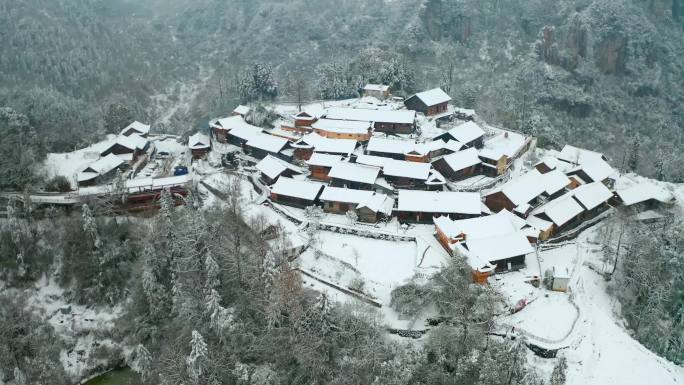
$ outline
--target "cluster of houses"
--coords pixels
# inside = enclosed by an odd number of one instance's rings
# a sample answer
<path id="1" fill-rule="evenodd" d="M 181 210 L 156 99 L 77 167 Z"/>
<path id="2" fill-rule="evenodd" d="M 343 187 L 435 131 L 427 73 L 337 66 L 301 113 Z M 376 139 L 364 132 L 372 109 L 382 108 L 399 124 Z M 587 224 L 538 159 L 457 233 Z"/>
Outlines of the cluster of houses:
<path id="1" fill-rule="evenodd" d="M 266 130 L 244 121 L 248 108 L 240 105 L 230 117 L 211 121 L 211 138 L 200 134 L 193 136 L 189 144 L 194 156 L 201 157 L 211 148 L 211 141 L 235 145 L 257 160 L 256 168 L 262 181 L 270 187 L 270 199 L 273 203 L 303 208 L 316 205 L 329 213 L 343 214 L 354 211 L 358 220 L 371 223 L 395 217 L 400 221 L 434 224 L 437 239 L 450 254 L 463 256 L 470 262 L 476 282 L 484 282 L 493 271 L 516 269 L 524 264 L 526 255 L 534 251 L 533 246 L 597 216 L 612 206 L 668 202 L 670 198 L 636 188 L 613 190 L 618 174 L 602 154 L 567 145 L 557 156 L 543 158 L 526 174 L 509 180 L 486 193 L 478 192 L 449 191 L 448 185 L 478 175 L 496 177 L 506 174 L 515 160 L 530 149 L 532 138 L 519 133 L 500 130 L 490 136 L 473 120 L 474 113 L 449 106 L 450 97 L 439 88 L 413 95 L 404 101 L 404 109 L 382 109 L 334 107 L 319 115 L 302 110 L 276 129 Z M 464 122 L 420 143 L 405 136 L 415 131 L 418 114 L 438 118 L 455 116 Z M 368 85 L 363 89 L 366 95 L 381 99 L 390 97 L 389 87 L 381 85 Z"/>
<path id="2" fill-rule="evenodd" d="M 80 171 L 77 176 L 77 182 L 80 187 L 91 186 L 111 179 L 118 170 L 125 170 L 129 169 L 138 170 L 144 166 L 153 150 L 148 137 L 151 126 L 135 121 L 123 129 L 116 137 L 98 146 L 100 157 Z"/>

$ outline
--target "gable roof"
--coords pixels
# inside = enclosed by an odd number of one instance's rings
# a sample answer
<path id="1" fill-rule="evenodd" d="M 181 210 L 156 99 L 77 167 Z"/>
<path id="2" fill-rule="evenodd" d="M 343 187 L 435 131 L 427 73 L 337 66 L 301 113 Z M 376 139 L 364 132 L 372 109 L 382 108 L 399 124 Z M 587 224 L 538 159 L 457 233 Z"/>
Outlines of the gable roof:
<path id="1" fill-rule="evenodd" d="M 429 163 L 414 162 L 397 160 L 388 158 L 384 164 L 382 170 L 384 175 L 389 176 L 411 178 L 409 179 L 427 180 L 430 174 L 431 164 Z"/>
<path id="2" fill-rule="evenodd" d="M 447 216 L 441 216 L 432 219 L 435 224 L 447 237 L 456 238 L 463 234 L 466 240 L 471 237 L 476 238 L 480 238 L 511 233 L 519 230 L 525 225 L 525 221 L 506 210 L 503 210 L 496 214 L 487 216 L 458 220 L 452 220 Z"/>
<path id="3" fill-rule="evenodd" d="M 371 137 L 367 145 L 366 150 L 369 152 L 379 152 L 395 154 L 405 154 L 413 150 L 416 145 L 417 144 L 413 141 L 394 139 L 383 138 L 377 137 Z"/>
<path id="4" fill-rule="evenodd" d="M 378 84 L 371 84 L 369 83 L 364 86 L 363 90 L 368 91 L 378 91 L 383 92 L 388 91 L 390 87 L 388 85 Z"/>
<path id="5" fill-rule="evenodd" d="M 565 162 L 580 166 L 587 176 L 595 182 L 599 182 L 616 174 L 616 170 L 611 167 L 603 154 L 569 145 L 565 145 L 557 158 Z"/>
<path id="6" fill-rule="evenodd" d="M 362 201 L 357 205 L 357 209 L 366 208 L 373 212 L 386 214 L 387 215 L 391 215 L 395 200 L 387 195 L 375 192 L 372 196 L 369 196 L 366 200 Z"/>
<path id="7" fill-rule="evenodd" d="M 331 167 L 338 162 L 342 161 L 342 156 L 338 155 L 325 154 L 319 153 L 314 152 L 308 161 L 306 161 L 308 165 L 312 166 L 316 166 Z"/>
<path id="8" fill-rule="evenodd" d="M 352 189 L 340 187 L 336 187 L 326 186 L 323 191 L 320 197 L 321 201 L 341 202 L 358 204 L 363 201 L 365 201 L 375 193 L 373 191 Z"/>
<path id="9" fill-rule="evenodd" d="M 238 105 L 232 112 L 242 115 L 245 115 L 249 113 L 250 109 L 250 107 L 243 105 Z"/>
<path id="10" fill-rule="evenodd" d="M 455 127 L 446 132 L 460 143 L 466 144 L 484 136 L 485 133 L 479 125 L 472 121 L 469 121 L 465 123 Z"/>
<path id="11" fill-rule="evenodd" d="M 270 192 L 280 195 L 298 198 L 313 201 L 317 198 L 321 190 L 325 186 L 321 183 L 304 180 L 297 180 L 290 178 L 280 177 L 272 187 Z"/>
<path id="12" fill-rule="evenodd" d="M 445 213 L 468 214 L 477 215 L 481 214 L 481 202 L 479 193 L 471 192 L 420 191 L 415 190 L 399 190 L 398 197 L 398 211 L 436 213 Z"/>
<path id="13" fill-rule="evenodd" d="M 478 151 L 474 148 L 469 148 L 464 150 L 455 152 L 447 155 L 442 158 L 453 171 L 458 171 L 481 163 L 480 159 L 478 155 Z"/>
<path id="14" fill-rule="evenodd" d="M 413 124 L 415 121 L 416 115 L 415 111 L 409 110 L 381 110 L 354 108 L 337 107 L 333 107 L 328 109 L 324 115 L 326 119 L 341 120 L 376 122 L 406 124 Z"/>
<path id="15" fill-rule="evenodd" d="M 328 176 L 332 178 L 374 185 L 380 171 L 380 168 L 355 163 L 339 162 L 333 166 L 328 174 Z"/>
<path id="16" fill-rule="evenodd" d="M 210 147 L 210 139 L 208 135 L 199 132 L 189 137 L 188 141 L 188 145 L 190 149 L 202 149 Z"/>
<path id="17" fill-rule="evenodd" d="M 537 197 L 543 194 L 552 195 L 564 189 L 570 182 L 569 178 L 564 174 L 558 170 L 554 170 L 545 174 L 541 174 L 537 169 L 532 169 L 527 173 L 517 178 L 511 180 L 505 183 L 500 190 L 511 202 L 517 206 L 525 205 Z"/>
<path id="18" fill-rule="evenodd" d="M 289 141 L 287 139 L 259 132 L 251 135 L 248 139 L 246 145 L 250 147 L 256 148 L 270 152 L 275 153 L 279 152 L 287 145 Z M 233 133 L 232 129 L 230 133 L 231 134 Z"/>
<path id="19" fill-rule="evenodd" d="M 357 141 L 352 139 L 334 139 L 323 137 L 315 133 L 311 133 L 304 136 L 300 140 L 296 142 L 296 145 L 300 145 L 304 143 L 314 147 L 314 151 L 319 152 L 350 155 L 356 149 Z"/>
<path id="20" fill-rule="evenodd" d="M 547 215 L 546 216 L 558 226 L 561 226 L 577 216 L 585 210 L 573 197 L 573 193 L 567 193 L 562 196 L 549 202 L 532 212 L 535 215 L 542 213 Z"/>
<path id="21" fill-rule="evenodd" d="M 82 171 L 78 176 L 78 180 L 81 181 L 89 180 L 101 175 L 107 174 L 109 172 L 115 169 L 124 163 L 122 159 L 117 156 L 113 154 L 109 154 L 103 157 L 102 157 L 85 167 Z"/>
<path id="22" fill-rule="evenodd" d="M 649 200 L 655 200 L 664 203 L 672 203 L 675 199 L 672 194 L 660 186 L 659 186 L 652 182 L 640 181 L 640 182 L 629 187 L 616 190 L 616 193 L 625 205 L 629 206 Z"/>
<path id="23" fill-rule="evenodd" d="M 442 103 L 452 100 L 450 96 L 440 88 L 435 88 L 433 89 L 417 93 L 410 98 L 416 97 L 421 100 L 425 105 L 430 106 L 436 105 Z"/>
<path id="24" fill-rule="evenodd" d="M 483 148 L 479 150 L 481 157 L 493 160 L 499 160 L 503 156 L 510 158 L 514 158 L 519 155 L 519 154 L 527 142 L 528 138 L 521 134 L 509 131 L 507 131 L 485 140 Z"/>
<path id="25" fill-rule="evenodd" d="M 601 182 L 594 182 L 582 185 L 572 190 L 573 195 L 586 210 L 590 210 L 609 200 L 613 196 L 610 190 Z"/>
<path id="26" fill-rule="evenodd" d="M 124 135 L 128 132 L 132 130 L 144 135 L 144 134 L 148 134 L 150 130 L 150 125 L 144 124 L 138 121 L 134 121 L 124 128 L 119 134 Z"/>
<path id="27" fill-rule="evenodd" d="M 292 165 L 280 159 L 270 155 L 267 156 L 257 163 L 255 167 L 270 179 L 274 179 L 279 176 L 288 169 L 300 174 L 300 171 Z"/>
<path id="28" fill-rule="evenodd" d="M 332 120 L 333 119 L 320 119 L 311 125 L 312 128 L 331 132 L 354 134 L 368 134 L 373 125 L 370 122 L 362 121 Z"/>
<path id="29" fill-rule="evenodd" d="M 525 255 L 534 252 L 533 248 L 530 244 L 526 235 L 522 232 L 513 232 L 508 234 L 478 238 L 470 238 L 465 241 L 469 253 L 471 253 L 482 259 L 493 262 L 521 255 Z"/>
<path id="30" fill-rule="evenodd" d="M 372 166 L 378 167 L 382 168 L 388 160 L 391 160 L 391 158 L 383 157 L 382 156 L 368 155 L 361 154 L 356 157 L 356 163 Z"/>

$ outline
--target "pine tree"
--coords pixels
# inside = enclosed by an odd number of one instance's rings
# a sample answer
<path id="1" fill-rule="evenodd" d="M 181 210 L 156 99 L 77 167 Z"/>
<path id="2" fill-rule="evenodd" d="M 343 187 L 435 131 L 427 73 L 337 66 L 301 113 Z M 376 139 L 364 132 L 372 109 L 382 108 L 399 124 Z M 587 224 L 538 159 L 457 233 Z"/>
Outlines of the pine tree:
<path id="1" fill-rule="evenodd" d="M 639 169 L 638 168 L 640 156 L 640 141 L 638 137 L 635 137 L 632 141 L 630 147 L 627 159 L 627 170 L 635 172 Z"/>
<path id="2" fill-rule="evenodd" d="M 111 103 L 104 117 L 104 126 L 107 133 L 117 133 L 120 131 L 134 120 L 133 115 L 128 107 L 120 103 Z"/>
<path id="3" fill-rule="evenodd" d="M 664 181 L 665 179 L 665 161 L 663 152 L 659 150 L 656 155 L 656 157 L 654 161 L 655 177 L 657 180 Z"/>
<path id="4" fill-rule="evenodd" d="M 13 372 L 14 380 L 14 384 L 17 385 L 28 385 L 28 382 L 26 377 L 24 373 L 17 367 L 15 367 Z"/>
<path id="5" fill-rule="evenodd" d="M 221 284 L 220 279 L 220 268 L 216 261 L 212 257 L 210 253 L 207 253 L 207 256 L 205 260 L 205 267 L 206 277 L 205 286 L 205 290 L 209 291 L 219 288 Z"/>
<path id="6" fill-rule="evenodd" d="M 190 343 L 191 351 L 189 355 L 186 359 L 188 373 L 193 381 L 197 384 L 204 371 L 208 354 L 207 346 L 201 334 L 193 329 Z"/>
<path id="7" fill-rule="evenodd" d="M 152 357 L 149 351 L 141 344 L 139 344 L 136 349 L 137 355 L 137 362 L 136 364 L 138 373 L 140 374 L 144 384 L 148 382 L 147 381 L 150 377 L 152 366 Z"/>
<path id="8" fill-rule="evenodd" d="M 82 228 L 85 234 L 90 237 L 93 244 L 95 248 L 99 248 L 101 244 L 101 241 L 98 234 L 96 222 L 88 205 L 84 204 L 82 207 Z"/>

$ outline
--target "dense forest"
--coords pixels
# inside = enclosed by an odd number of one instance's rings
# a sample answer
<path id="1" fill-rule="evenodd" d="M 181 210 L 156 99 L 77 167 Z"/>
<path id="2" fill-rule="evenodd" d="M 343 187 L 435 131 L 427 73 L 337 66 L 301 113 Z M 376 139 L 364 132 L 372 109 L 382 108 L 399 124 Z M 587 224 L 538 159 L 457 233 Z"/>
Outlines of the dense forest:
<path id="1" fill-rule="evenodd" d="M 151 121 L 159 131 L 187 132 L 232 109 L 238 101 L 272 97 L 283 100 L 355 97 L 364 81 L 390 82 L 396 94 L 403 95 L 432 86 L 443 86 L 461 106 L 474 108 L 489 122 L 537 135 L 547 147 L 571 143 L 607 152 L 616 167 L 623 167 L 625 148 L 638 141 L 644 158 L 640 171 L 653 176 L 657 164 L 665 164 L 667 180 L 683 180 L 680 165 L 684 119 L 682 88 L 684 41 L 684 6 L 678 0 L 562 0 L 552 7 L 542 1 L 487 0 L 315 1 L 173 1 L 100 1 L 32 0 L 0 3 L 0 34 L 7 43 L 0 46 L 0 104 L 26 115 L 48 151 L 64 151 L 83 144 L 105 131 L 107 114 L 112 105 L 122 105 L 140 120 Z M 260 76 L 270 80 L 265 84 L 253 85 Z M 245 91 L 263 85 L 262 94 Z"/>

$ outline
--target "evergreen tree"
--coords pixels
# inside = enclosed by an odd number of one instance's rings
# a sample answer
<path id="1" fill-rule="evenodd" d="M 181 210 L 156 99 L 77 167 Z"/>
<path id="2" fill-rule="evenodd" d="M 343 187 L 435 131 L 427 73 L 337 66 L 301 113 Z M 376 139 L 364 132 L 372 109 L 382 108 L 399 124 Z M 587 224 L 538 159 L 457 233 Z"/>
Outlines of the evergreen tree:
<path id="1" fill-rule="evenodd" d="M 191 351 L 189 355 L 186 359 L 188 373 L 191 379 L 197 384 L 202 376 L 206 367 L 206 363 L 208 356 L 208 351 L 207 346 L 201 334 L 193 329 L 190 343 Z"/>
<path id="2" fill-rule="evenodd" d="M 220 279 L 220 268 L 216 261 L 212 257 L 210 253 L 207 253 L 207 256 L 205 260 L 205 267 L 206 277 L 205 286 L 205 290 L 209 291 L 219 288 L 221 284 Z"/>
<path id="3" fill-rule="evenodd" d="M 665 160 L 664 158 L 665 156 L 663 152 L 659 150 L 656 155 L 655 162 L 654 160 L 655 177 L 657 180 L 664 181 L 665 179 Z"/>
<path id="4" fill-rule="evenodd" d="M 634 172 L 638 171 L 639 162 L 640 156 L 640 141 L 639 137 L 634 137 L 631 143 L 629 148 L 629 152 L 627 158 L 627 169 Z"/>
<path id="5" fill-rule="evenodd" d="M 551 374 L 550 381 L 550 385 L 563 385 L 566 381 L 567 361 L 565 357 L 561 356 L 558 361 L 556 365 L 555 365 Z"/>
<path id="6" fill-rule="evenodd" d="M 134 121 L 133 115 L 129 108 L 125 105 L 119 102 L 110 104 L 104 117 L 104 128 L 107 133 L 111 133 L 118 134 L 121 130 Z"/>
<path id="7" fill-rule="evenodd" d="M 97 225 L 90 209 L 88 205 L 85 203 L 82 207 L 82 229 L 84 232 L 90 239 L 92 243 L 95 248 L 99 248 L 101 245 L 101 241 L 97 229 Z"/>
<path id="8" fill-rule="evenodd" d="M 143 383 L 147 383 L 150 378 L 152 367 L 152 357 L 149 351 L 145 347 L 143 344 L 139 344 L 136 349 L 137 356 L 137 360 L 136 364 L 138 372 L 141 376 Z"/>

